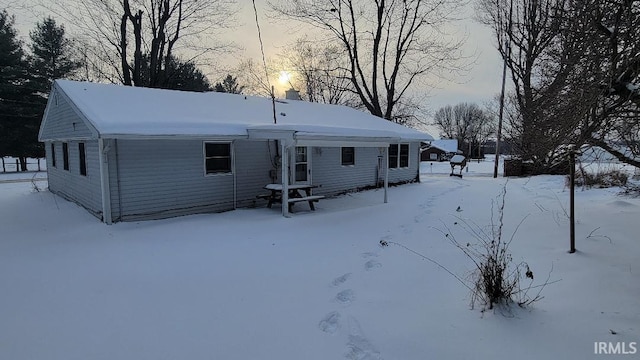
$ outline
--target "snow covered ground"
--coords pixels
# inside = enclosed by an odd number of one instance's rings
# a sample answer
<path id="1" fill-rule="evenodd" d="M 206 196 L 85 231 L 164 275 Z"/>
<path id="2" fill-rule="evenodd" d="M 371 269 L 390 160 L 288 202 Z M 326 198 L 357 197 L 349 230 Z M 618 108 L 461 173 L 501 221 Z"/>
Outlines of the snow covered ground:
<path id="1" fill-rule="evenodd" d="M 314 213 L 300 208 L 291 218 L 283 218 L 277 209 L 260 208 L 145 222 L 104 225 L 84 210 L 44 190 L 37 193 L 30 182 L 0 182 L 0 359 L 485 359 L 587 359 L 612 357 L 594 354 L 594 342 L 621 343 L 627 353 L 640 346 L 640 199 L 617 196 L 618 189 L 577 190 L 577 253 L 569 254 L 568 192 L 560 175 L 512 179 L 491 179 L 492 162 L 471 163 L 463 178 L 449 177 L 448 163 L 422 163 L 422 183 L 390 188 L 388 204 L 382 204 L 382 190 L 368 191 L 320 201 Z M 528 261 L 538 285 L 550 275 L 551 284 L 542 291 L 544 298 L 530 308 L 487 312 L 469 308 L 469 292 L 444 270 L 395 244 L 400 244 L 437 261 L 459 277 L 466 277 L 473 264 L 438 231 L 450 227 L 460 241 L 474 241 L 453 223 L 465 218 L 483 227 L 491 222 L 491 204 L 506 183 L 505 234 L 510 235 L 520 221 L 526 217 L 511 245 L 514 261 Z M 391 243 L 381 248 L 379 240 Z"/>

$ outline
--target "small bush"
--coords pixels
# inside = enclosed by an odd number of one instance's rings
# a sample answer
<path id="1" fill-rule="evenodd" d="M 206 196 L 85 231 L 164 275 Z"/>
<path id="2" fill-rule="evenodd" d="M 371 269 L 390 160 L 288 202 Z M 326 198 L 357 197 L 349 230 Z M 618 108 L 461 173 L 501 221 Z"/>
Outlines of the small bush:
<path id="1" fill-rule="evenodd" d="M 486 308 L 492 309 L 496 306 L 503 305 L 508 306 L 514 302 L 522 307 L 529 305 L 543 298 L 541 293 L 545 286 L 558 281 L 549 282 L 553 266 L 544 282 L 534 286 L 534 275 L 526 262 L 514 263 L 509 247 L 519 227 L 526 217 L 518 225 L 508 241 L 502 238 L 504 219 L 506 184 L 498 201 L 499 206 L 497 210 L 498 220 L 494 224 L 494 206 L 496 202 L 492 202 L 492 224 L 488 230 L 462 218 L 456 217 L 455 226 L 460 226 L 469 237 L 469 241 L 462 242 L 457 239 L 450 227 L 444 224 L 444 229 L 433 228 L 442 233 L 450 242 L 464 253 L 473 263 L 475 268 L 472 272 L 470 279 L 463 279 L 439 262 L 402 244 L 384 239 L 379 241 L 380 246 L 386 247 L 392 244 L 400 247 L 434 264 L 445 271 L 459 282 L 471 292 L 471 309 L 479 302 L 483 305 L 483 312 Z M 534 289 L 538 289 L 535 294 L 529 292 Z M 528 281 L 527 285 L 522 285 L 522 281 Z M 461 211 L 459 206 L 456 211 Z"/>
<path id="2" fill-rule="evenodd" d="M 599 188 L 622 187 L 626 186 L 628 181 L 628 174 L 619 170 L 610 170 L 606 171 L 599 171 L 595 173 L 589 173 L 585 171 L 576 172 L 575 185 L 585 188 L 592 188 L 594 187 Z M 568 175 L 566 181 L 567 187 L 570 183 L 570 179 Z"/>
<path id="3" fill-rule="evenodd" d="M 526 262 L 514 263 L 509 247 L 520 225 L 526 219 L 522 220 L 508 240 L 503 238 L 503 231 L 506 189 L 506 185 L 498 201 L 499 206 L 496 211 L 498 216 L 497 223 L 492 222 L 491 228 L 486 230 L 475 224 L 463 219 L 459 219 L 453 224 L 462 227 L 465 232 L 473 238 L 470 242 L 459 242 L 449 228 L 445 235 L 451 243 L 460 249 L 474 264 L 475 268 L 471 276 L 471 303 L 472 309 L 478 302 L 490 309 L 497 305 L 507 305 L 515 303 L 523 307 L 543 298 L 540 293 L 549 280 L 540 285 L 532 287 L 534 275 Z M 534 296 L 529 296 L 529 291 L 534 288 L 540 288 Z M 528 285 L 523 286 L 521 281 L 529 281 Z M 492 205 L 492 215 L 495 213 Z"/>
<path id="4" fill-rule="evenodd" d="M 640 185 L 636 184 L 632 184 L 630 183 L 625 186 L 621 192 L 621 195 L 632 197 L 640 197 Z"/>

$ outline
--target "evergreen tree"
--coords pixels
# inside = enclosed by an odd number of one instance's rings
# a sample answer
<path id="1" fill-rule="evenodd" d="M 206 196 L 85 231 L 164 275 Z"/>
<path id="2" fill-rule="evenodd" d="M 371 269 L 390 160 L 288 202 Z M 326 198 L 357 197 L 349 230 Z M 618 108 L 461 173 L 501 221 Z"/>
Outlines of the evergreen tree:
<path id="1" fill-rule="evenodd" d="M 183 62 L 177 58 L 172 58 L 165 71 L 167 72 L 166 81 L 163 87 L 169 89 L 204 92 L 212 90 L 210 83 L 206 77 L 197 67 L 193 62 Z"/>
<path id="2" fill-rule="evenodd" d="M 244 86 L 240 86 L 237 81 L 237 77 L 233 77 L 233 76 L 229 74 L 225 78 L 222 83 L 218 82 L 215 86 L 214 90 L 217 92 L 222 92 L 236 94 L 240 94 L 244 90 Z"/>
<path id="3" fill-rule="evenodd" d="M 156 74 L 155 85 L 151 83 L 151 74 L 149 56 L 143 55 L 141 63 L 141 70 L 140 82 L 137 86 L 161 88 L 166 89 L 189 91 L 204 92 L 212 90 L 210 83 L 206 77 L 197 67 L 193 62 L 188 61 L 184 62 L 178 58 L 172 55 L 168 61 L 166 61 L 165 69 Z"/>
<path id="4" fill-rule="evenodd" d="M 65 36 L 65 31 L 62 25 L 58 26 L 53 18 L 47 17 L 43 21 L 36 24 L 35 30 L 30 33 L 31 42 L 30 46 L 31 54 L 30 61 L 35 84 L 40 91 L 44 94 L 48 93 L 54 80 L 67 77 L 79 68 L 81 64 L 73 59 L 71 43 Z"/>
<path id="5" fill-rule="evenodd" d="M 0 156 L 14 156 L 20 159 L 22 170 L 26 170 L 26 158 L 42 156 L 42 147 L 36 140 L 42 114 L 41 103 L 34 91 L 35 87 L 29 73 L 29 68 L 22 48 L 22 44 L 17 38 L 17 34 L 14 25 L 14 18 L 4 10 L 0 12 Z"/>

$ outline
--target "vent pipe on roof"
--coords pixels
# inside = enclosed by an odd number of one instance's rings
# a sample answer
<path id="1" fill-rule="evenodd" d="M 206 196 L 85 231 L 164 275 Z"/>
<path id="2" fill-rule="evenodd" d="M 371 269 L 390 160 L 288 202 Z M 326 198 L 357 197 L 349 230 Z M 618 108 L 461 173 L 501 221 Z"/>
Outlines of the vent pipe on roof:
<path id="1" fill-rule="evenodd" d="M 299 91 L 296 90 L 292 88 L 288 89 L 290 90 L 286 90 L 285 95 L 286 93 L 285 98 L 288 100 L 300 100 L 300 98 Z"/>

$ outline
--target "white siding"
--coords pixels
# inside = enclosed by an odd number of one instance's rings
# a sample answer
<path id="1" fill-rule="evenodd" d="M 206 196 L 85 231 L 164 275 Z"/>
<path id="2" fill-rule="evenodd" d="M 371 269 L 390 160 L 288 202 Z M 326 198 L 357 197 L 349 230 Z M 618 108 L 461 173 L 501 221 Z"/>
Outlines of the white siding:
<path id="1" fill-rule="evenodd" d="M 255 197 L 260 194 L 265 194 L 269 192 L 262 188 L 267 184 L 273 182 L 270 176 L 270 171 L 274 170 L 272 160 L 276 154 L 274 141 L 252 141 L 242 140 L 235 142 L 235 148 L 236 156 L 235 160 L 237 177 L 237 191 L 238 207 L 255 206 L 257 203 L 264 204 L 264 200 L 258 202 Z"/>
<path id="2" fill-rule="evenodd" d="M 204 176 L 203 140 L 105 140 L 105 145 L 110 149 L 107 156 L 110 179 L 112 214 L 114 221 L 157 219 L 188 214 L 232 210 L 234 206 L 234 176 L 230 174 Z M 55 142 L 56 154 L 56 167 L 52 167 L 50 142 L 46 143 L 49 184 L 51 191 L 78 203 L 100 218 L 102 211 L 97 141 L 85 141 L 87 154 L 87 177 L 79 175 L 78 141 L 69 142 L 69 171 L 63 170 L 62 142 Z M 322 148 L 312 148 L 311 152 L 314 184 L 320 186 L 314 193 L 331 195 L 376 185 L 378 157 L 382 154 L 378 148 L 355 148 L 355 166 L 341 166 L 340 147 Z M 276 155 L 275 142 L 236 140 L 233 144 L 234 168 L 237 184 L 236 196 L 238 207 L 264 205 L 264 201 L 257 202 L 256 195 L 266 193 L 263 186 L 273 181 L 269 175 L 273 167 L 272 159 Z M 410 167 L 406 169 L 391 169 L 389 174 L 391 184 L 416 180 L 418 169 L 418 143 L 410 145 Z"/>
<path id="3" fill-rule="evenodd" d="M 106 154 L 107 168 L 109 175 L 109 184 L 111 207 L 112 217 L 112 221 L 115 222 L 122 220 L 120 214 L 120 197 L 121 195 L 119 191 L 119 140 L 112 139 L 102 140 L 105 147 L 109 148 L 109 150 Z"/>
<path id="4" fill-rule="evenodd" d="M 225 211 L 234 209 L 234 174 L 204 175 L 203 141 L 193 140 L 118 140 L 109 156 L 111 181 L 113 217 L 118 220 L 154 219 L 196 213 Z M 238 206 L 252 206 L 256 204 L 256 195 L 263 193 L 262 187 L 271 181 L 269 175 L 271 164 L 266 141 L 235 141 L 233 145 L 233 153 L 235 165 L 234 171 L 237 178 L 237 198 Z M 118 163 L 114 162 L 117 155 Z"/>
<path id="5" fill-rule="evenodd" d="M 378 156 L 382 157 L 384 166 L 384 152 L 377 148 L 355 148 L 355 166 L 341 166 L 341 147 L 335 147 L 312 148 L 312 166 L 313 170 L 312 183 L 320 187 L 314 190 L 315 194 L 331 195 L 376 185 L 378 173 Z M 419 143 L 411 143 L 409 147 L 409 168 L 389 169 L 389 184 L 402 183 L 417 180 L 419 159 Z M 384 173 L 383 167 L 379 178 L 383 179 Z"/>
<path id="6" fill-rule="evenodd" d="M 57 91 L 50 96 L 46 116 L 46 120 L 43 124 L 44 126 L 41 132 L 41 139 L 46 140 L 79 139 L 92 138 L 92 132 L 85 122 L 79 117 L 67 100 L 66 96 Z"/>
<path id="7" fill-rule="evenodd" d="M 376 185 L 376 179 L 378 160 L 380 153 L 379 148 L 355 148 L 355 165 L 351 166 L 341 166 L 341 147 L 326 147 L 319 148 L 317 147 L 312 149 L 312 183 L 320 187 L 314 190 L 315 194 L 329 195 Z"/>
<path id="8" fill-rule="evenodd" d="M 46 142 L 45 146 L 47 161 L 48 183 L 50 191 L 77 203 L 82 206 L 88 209 L 91 213 L 100 218 L 102 213 L 101 189 L 98 153 L 98 142 L 95 140 L 91 141 L 84 141 L 85 146 L 87 169 L 87 176 L 80 175 L 80 171 L 78 141 L 72 141 L 68 142 L 69 158 L 69 171 L 63 169 L 63 149 L 62 142 L 53 142 L 56 154 L 56 168 L 52 165 L 51 142 Z"/>
<path id="9" fill-rule="evenodd" d="M 389 184 L 410 182 L 411 181 L 416 181 L 420 178 L 418 177 L 419 171 L 419 149 L 420 145 L 419 141 L 414 143 L 409 143 L 409 168 L 393 168 L 389 169 Z"/>

